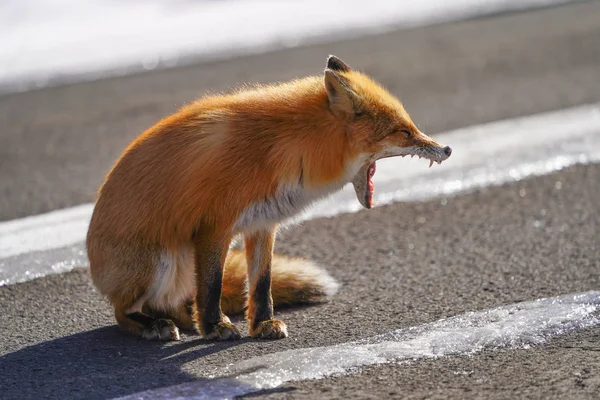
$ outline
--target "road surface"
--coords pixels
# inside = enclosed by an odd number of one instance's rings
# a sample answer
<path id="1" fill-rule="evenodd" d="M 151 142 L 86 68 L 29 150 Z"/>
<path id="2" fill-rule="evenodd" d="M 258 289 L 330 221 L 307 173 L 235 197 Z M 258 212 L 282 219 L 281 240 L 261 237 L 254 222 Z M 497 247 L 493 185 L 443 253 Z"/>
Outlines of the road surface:
<path id="1" fill-rule="evenodd" d="M 600 288 L 600 166 L 588 165 L 568 168 L 550 175 L 480 190 L 474 193 L 420 203 L 401 203 L 337 217 L 310 221 L 279 236 L 278 252 L 310 258 L 326 267 L 343 286 L 330 304 L 287 310 L 277 314 L 288 323 L 290 339 L 274 342 L 244 340 L 234 343 L 206 343 L 191 335 L 174 344 L 149 343 L 122 335 L 115 326 L 110 307 L 94 289 L 85 269 L 0 288 L 0 377 L 2 398 L 104 399 L 195 380 L 233 362 L 280 350 L 327 345 L 350 341 L 471 311 L 545 297 Z M 1 196 L 0 219 L 10 219 L 88 202 L 123 146 L 146 126 L 207 90 L 223 91 L 235 82 L 279 80 L 321 71 L 327 54 L 332 53 L 375 76 L 401 97 L 422 130 L 432 133 L 469 125 L 600 101 L 600 3 L 593 2 L 424 28 L 171 70 L 0 97 Z M 447 357 L 371 367 L 347 376 L 289 384 L 255 396 L 262 398 L 596 398 L 600 390 L 600 329 L 595 327 L 552 338 L 548 343 L 527 349 L 487 350 L 472 356 Z"/>

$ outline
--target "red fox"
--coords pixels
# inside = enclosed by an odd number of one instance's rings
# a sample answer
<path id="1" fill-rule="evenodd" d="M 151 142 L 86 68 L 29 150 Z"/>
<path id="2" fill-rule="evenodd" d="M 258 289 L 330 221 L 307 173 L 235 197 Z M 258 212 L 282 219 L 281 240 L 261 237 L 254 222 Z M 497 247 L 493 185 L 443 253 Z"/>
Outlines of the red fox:
<path id="1" fill-rule="evenodd" d="M 353 184 L 359 202 L 366 208 L 372 208 L 375 161 L 385 157 L 415 155 L 439 163 L 447 159 L 452 152 L 418 130 L 399 100 L 366 75 L 352 69 L 337 57 L 329 56 L 324 74 L 275 85 L 248 87 L 230 94 L 205 96 L 157 123 L 132 142 L 109 173 L 100 189 L 87 236 L 87 247 L 93 282 L 114 306 L 116 320 L 123 329 L 146 339 L 179 340 L 179 329 L 194 329 L 206 339 L 234 340 L 242 336 L 226 315 L 246 311 L 250 335 L 255 338 L 276 339 L 287 337 L 286 324 L 274 318 L 273 305 L 324 301 L 335 292 L 338 285 L 327 273 L 308 261 L 273 255 L 277 225 L 292 218 L 312 203 L 339 190 L 348 182 Z M 230 249 L 232 238 L 243 235 L 245 251 Z"/>

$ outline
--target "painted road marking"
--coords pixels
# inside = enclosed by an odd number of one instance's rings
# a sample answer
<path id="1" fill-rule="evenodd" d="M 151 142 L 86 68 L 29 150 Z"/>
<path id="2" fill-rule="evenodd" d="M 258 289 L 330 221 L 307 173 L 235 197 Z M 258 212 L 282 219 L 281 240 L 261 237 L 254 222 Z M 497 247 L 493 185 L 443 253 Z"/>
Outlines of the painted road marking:
<path id="1" fill-rule="evenodd" d="M 435 358 L 453 355 L 471 355 L 482 351 L 503 348 L 526 348 L 543 343 L 550 337 L 583 328 L 598 325 L 600 321 L 594 314 L 600 309 L 600 291 L 591 291 L 586 293 L 574 294 L 520 303 L 474 312 L 470 312 L 453 317 L 418 326 L 395 330 L 386 334 L 359 341 L 324 347 L 297 349 L 274 353 L 245 360 L 223 370 L 217 377 L 139 393 L 119 398 L 123 400 L 164 399 L 197 400 L 226 399 L 267 389 L 272 389 L 293 381 L 321 379 L 334 375 L 347 374 L 353 369 L 372 365 L 426 358 Z"/>
<path id="2" fill-rule="evenodd" d="M 379 161 L 374 179 L 376 188 L 374 202 L 381 204 L 397 201 L 414 201 L 468 192 L 478 188 L 546 174 L 577 164 L 595 163 L 600 162 L 600 103 L 471 127 L 440 134 L 438 140 L 453 147 L 452 157 L 441 165 L 435 165 L 429 170 L 427 160 L 401 158 Z M 88 266 L 83 243 L 93 205 L 86 204 L 77 207 L 0 223 L 0 286 L 24 281 L 52 273 L 64 272 L 78 266 L 83 267 Z M 330 199 L 316 204 L 301 218 L 306 219 L 357 211 L 361 208 L 350 185 Z"/>

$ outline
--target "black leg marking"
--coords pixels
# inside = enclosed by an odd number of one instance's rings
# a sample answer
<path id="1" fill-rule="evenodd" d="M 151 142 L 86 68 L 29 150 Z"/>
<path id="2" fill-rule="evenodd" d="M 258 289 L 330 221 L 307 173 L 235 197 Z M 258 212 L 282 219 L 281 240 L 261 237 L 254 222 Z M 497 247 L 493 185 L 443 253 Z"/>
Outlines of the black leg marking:
<path id="1" fill-rule="evenodd" d="M 253 316 L 253 329 L 256 329 L 262 321 L 273 319 L 273 304 L 271 294 L 271 281 L 270 264 L 269 267 L 265 269 L 264 273 L 257 278 L 256 286 L 253 293 L 252 299 L 254 304 L 255 315 Z"/>
<path id="2" fill-rule="evenodd" d="M 144 314 L 140 312 L 132 312 L 134 313 L 130 313 L 126 314 L 126 317 L 142 325 L 146 328 L 151 330 L 153 326 L 156 320 L 156 319 L 148 315 Z"/>
<path id="3" fill-rule="evenodd" d="M 180 338 L 178 329 L 172 320 L 164 318 L 155 318 L 141 312 L 134 312 L 125 314 L 125 317 L 143 326 L 143 329 L 138 333 L 142 338 L 150 340 L 179 340 Z"/>
<path id="4" fill-rule="evenodd" d="M 213 331 L 216 324 L 222 321 L 222 317 L 220 304 L 222 288 L 222 269 L 215 266 L 212 267 L 212 273 L 207 286 L 205 306 L 202 323 L 204 330 L 207 334 Z"/>

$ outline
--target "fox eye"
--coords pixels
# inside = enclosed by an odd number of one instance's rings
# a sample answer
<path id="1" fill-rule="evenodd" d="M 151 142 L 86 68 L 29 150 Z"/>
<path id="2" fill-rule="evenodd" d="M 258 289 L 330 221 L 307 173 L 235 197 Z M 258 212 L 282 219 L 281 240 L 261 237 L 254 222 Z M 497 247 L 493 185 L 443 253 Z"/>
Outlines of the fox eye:
<path id="1" fill-rule="evenodd" d="M 412 134 L 410 131 L 406 130 L 401 130 L 400 132 L 406 135 L 407 138 L 409 138 L 413 135 Z"/>

